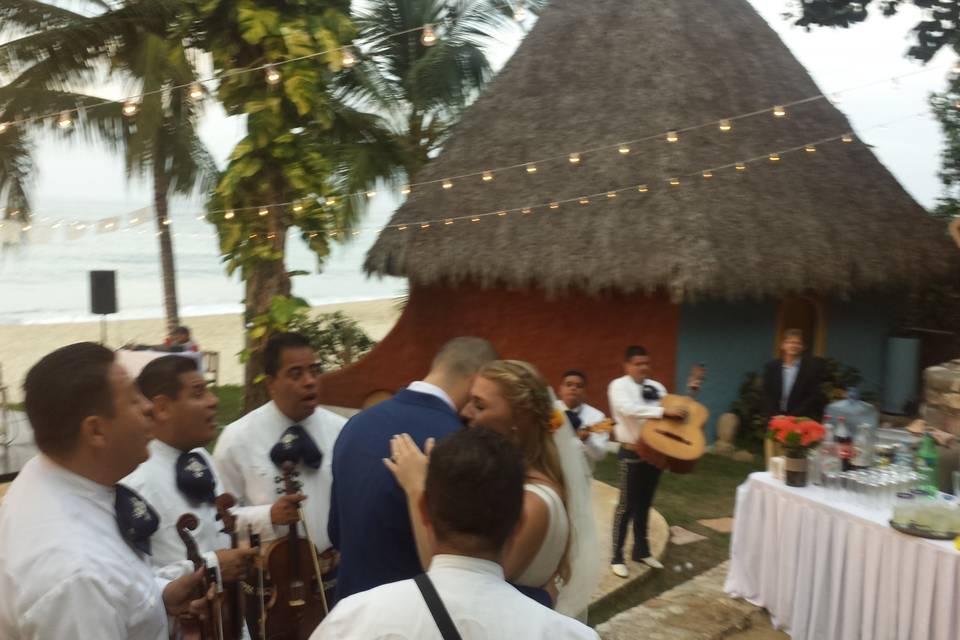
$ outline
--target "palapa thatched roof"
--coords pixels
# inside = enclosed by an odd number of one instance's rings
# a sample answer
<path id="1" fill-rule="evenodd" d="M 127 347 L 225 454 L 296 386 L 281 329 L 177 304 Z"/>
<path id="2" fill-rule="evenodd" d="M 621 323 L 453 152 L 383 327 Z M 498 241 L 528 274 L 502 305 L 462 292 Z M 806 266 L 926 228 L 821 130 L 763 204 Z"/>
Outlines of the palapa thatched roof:
<path id="1" fill-rule="evenodd" d="M 849 132 L 851 124 L 827 99 L 789 106 L 787 118 L 775 118 L 770 112 L 734 121 L 728 134 L 713 125 L 683 134 L 675 145 L 658 138 L 633 144 L 625 156 L 615 147 L 584 154 L 579 166 L 566 161 L 566 154 L 765 109 L 817 95 L 821 92 L 784 44 L 745 0 L 554 0 L 504 69 L 458 124 L 440 156 L 429 163 L 413 181 L 429 181 L 555 156 L 531 175 L 521 167 L 497 173 L 490 183 L 475 175 L 444 190 L 439 183 L 416 187 L 390 221 L 393 225 L 510 210 L 509 214 L 401 230 L 387 226 L 367 256 L 365 267 L 369 273 L 405 276 L 415 284 L 475 282 L 482 286 L 537 287 L 548 290 L 669 292 L 674 298 L 765 296 L 804 292 L 843 295 L 858 290 L 907 285 L 942 274 L 955 257 L 943 224 L 930 218 L 860 140 L 820 144 L 815 152 L 786 153 L 778 163 L 763 159 L 741 172 L 732 167 L 715 171 L 713 178 L 685 177 L 679 187 L 669 187 L 665 180 Z M 544 204 L 638 184 L 648 182 L 650 190 L 592 199 L 588 206 L 569 203 L 552 210 Z M 522 206 L 535 206 L 531 214 L 518 212 Z"/>

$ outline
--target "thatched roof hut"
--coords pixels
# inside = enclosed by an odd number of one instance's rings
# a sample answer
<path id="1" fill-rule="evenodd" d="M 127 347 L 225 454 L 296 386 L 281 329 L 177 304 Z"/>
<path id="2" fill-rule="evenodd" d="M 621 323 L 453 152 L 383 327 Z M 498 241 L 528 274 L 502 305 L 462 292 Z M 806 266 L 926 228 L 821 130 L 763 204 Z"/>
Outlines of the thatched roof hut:
<path id="1" fill-rule="evenodd" d="M 669 293 L 672 299 L 764 297 L 806 292 L 844 296 L 858 290 L 910 285 L 941 275 L 955 256 L 942 223 L 932 220 L 859 139 L 846 144 L 835 139 L 853 128 L 831 101 L 818 99 L 786 107 L 787 117 L 773 117 L 772 106 L 789 104 L 821 93 L 805 70 L 746 0 L 553 0 L 534 28 L 486 92 L 467 111 L 440 155 L 413 178 L 417 185 L 367 255 L 367 272 L 407 277 L 413 285 L 475 283 L 485 286 L 528 287 L 557 291 Z M 591 197 L 589 206 L 576 203 L 580 197 L 643 184 L 650 186 L 645 194 L 632 188 L 614 198 Z M 766 155 L 830 137 L 813 152 L 793 151 L 774 163 Z M 757 111 L 762 113 L 732 121 L 732 131 L 719 131 L 718 120 Z M 621 154 L 617 143 L 653 136 Z M 509 166 L 490 181 L 481 180 L 480 171 Z M 680 141 L 669 144 L 662 134 L 669 129 L 680 129 Z M 537 160 L 537 173 L 529 173 L 522 163 Z M 566 160 L 570 152 L 581 152 L 579 165 Z M 448 189 L 440 181 L 466 174 Z M 733 163 L 754 158 L 742 172 Z M 666 181 L 680 175 L 681 186 L 671 187 Z M 703 169 L 714 169 L 712 179 L 700 176 Z M 505 210 L 508 215 L 470 217 Z M 415 223 L 434 221 L 426 230 Z M 684 128 L 711 123 L 689 132 Z"/>

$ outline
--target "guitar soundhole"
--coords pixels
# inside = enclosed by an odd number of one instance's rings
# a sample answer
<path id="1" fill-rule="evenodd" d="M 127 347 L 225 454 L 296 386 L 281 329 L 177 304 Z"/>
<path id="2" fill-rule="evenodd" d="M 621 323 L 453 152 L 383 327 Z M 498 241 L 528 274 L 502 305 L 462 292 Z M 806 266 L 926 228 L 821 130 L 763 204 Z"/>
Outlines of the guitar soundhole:
<path id="1" fill-rule="evenodd" d="M 688 440 L 677 434 L 658 429 L 657 433 L 671 439 L 686 445 L 692 445 L 692 442 Z"/>

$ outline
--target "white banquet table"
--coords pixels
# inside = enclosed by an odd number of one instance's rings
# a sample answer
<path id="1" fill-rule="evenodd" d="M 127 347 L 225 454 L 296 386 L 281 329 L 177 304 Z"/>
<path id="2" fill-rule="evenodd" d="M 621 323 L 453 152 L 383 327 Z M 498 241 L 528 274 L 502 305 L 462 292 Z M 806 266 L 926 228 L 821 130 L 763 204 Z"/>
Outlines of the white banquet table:
<path id="1" fill-rule="evenodd" d="M 767 609 L 775 626 L 789 633 L 794 640 L 958 640 L 960 636 L 960 555 L 951 542 L 927 540 L 899 533 L 888 526 L 889 511 L 870 509 L 843 501 L 834 492 L 815 486 L 791 488 L 767 473 L 754 473 L 737 490 L 730 568 L 725 583 L 725 592 Z"/>

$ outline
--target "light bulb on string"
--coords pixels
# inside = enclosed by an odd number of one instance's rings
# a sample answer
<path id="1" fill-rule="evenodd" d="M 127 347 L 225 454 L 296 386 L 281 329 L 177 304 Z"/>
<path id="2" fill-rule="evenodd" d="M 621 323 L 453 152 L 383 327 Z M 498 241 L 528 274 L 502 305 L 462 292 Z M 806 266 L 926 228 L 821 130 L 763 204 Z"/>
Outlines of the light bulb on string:
<path id="1" fill-rule="evenodd" d="M 672 130 L 667 132 L 666 137 L 666 141 L 670 143 L 676 143 L 679 139 L 679 134 L 675 131 Z"/>
<path id="2" fill-rule="evenodd" d="M 446 225 L 450 225 L 454 224 L 454 221 L 451 219 L 447 219 L 444 224 Z"/>
<path id="3" fill-rule="evenodd" d="M 718 127 L 721 132 L 729 132 L 732 128 L 732 124 L 730 120 L 726 119 L 723 119 L 718 122 Z"/>
<path id="4" fill-rule="evenodd" d="M 472 223 L 478 223 L 480 222 L 480 218 L 478 217 L 474 217 L 470 219 Z"/>
<path id="5" fill-rule="evenodd" d="M 580 205 L 589 205 L 590 201 L 589 198 L 585 197 L 581 197 L 578 201 Z"/>
<path id="6" fill-rule="evenodd" d="M 626 155 L 630 153 L 630 148 L 629 146 L 625 144 L 621 144 L 618 148 L 618 152 L 622 155 Z"/>
<path id="7" fill-rule="evenodd" d="M 841 141 L 844 143 L 852 143 L 853 141 L 853 135 L 851 134 L 845 134 L 841 137 Z"/>
<path id="8" fill-rule="evenodd" d="M 557 209 L 561 206 L 560 205 L 558 202 L 552 201 L 554 202 L 550 202 L 548 206 L 549 206 L 550 209 Z"/>
<path id="9" fill-rule="evenodd" d="M 442 183 L 442 188 L 445 189 L 450 189 L 454 186 L 452 181 L 448 179 L 444 179 Z"/>
<path id="10" fill-rule="evenodd" d="M 0 134 L 2 134 L 6 132 L 10 125 L 6 122 L 0 122 Z"/>
<path id="11" fill-rule="evenodd" d="M 200 221 L 204 220 L 206 216 L 203 214 L 199 215 L 197 215 L 196 218 L 199 222 Z"/>
<path id="12" fill-rule="evenodd" d="M 805 152 L 810 153 L 814 153 L 816 152 L 816 148 L 815 146 L 811 144 L 807 144 L 804 148 Z"/>
<path id="13" fill-rule="evenodd" d="M 407 225 L 401 225 L 397 227 L 398 231 L 404 231 L 408 228 Z"/>
<path id="14" fill-rule="evenodd" d="M 669 184 L 674 187 L 676 187 L 680 186 L 681 182 L 679 178 L 674 177 L 669 180 Z"/>
<path id="15" fill-rule="evenodd" d="M 269 64 L 264 67 L 266 81 L 269 85 L 274 86 L 280 83 L 282 78 L 280 72 L 273 64 Z"/>
<path id="16" fill-rule="evenodd" d="M 637 191 L 640 193 L 646 193 L 650 190 L 646 184 L 642 184 L 638 186 Z"/>
<path id="17" fill-rule="evenodd" d="M 129 117 L 135 116 L 139 108 L 139 106 L 136 101 L 132 100 L 128 100 L 123 103 L 122 111 L 123 115 Z"/>
<path id="18" fill-rule="evenodd" d="M 401 189 L 401 193 L 405 195 L 407 195 L 411 193 L 412 189 L 410 185 L 404 185 Z"/>
<path id="19" fill-rule="evenodd" d="M 769 160 L 772 162 L 779 162 L 781 158 L 779 154 L 777 153 L 773 153 L 769 154 Z"/>
<path id="20" fill-rule="evenodd" d="M 204 93 L 204 89 L 202 84 L 198 82 L 194 82 L 190 85 L 189 92 L 189 97 L 194 100 L 199 100 L 203 97 Z"/>
<path id="21" fill-rule="evenodd" d="M 738 171 L 742 172 L 746 170 L 746 164 L 742 162 L 738 162 L 735 166 L 736 171 Z"/>
<path id="22" fill-rule="evenodd" d="M 269 210 L 265 207 L 260 209 L 259 208 L 258 214 L 260 217 L 264 217 L 268 215 L 269 214 Z"/>
<path id="23" fill-rule="evenodd" d="M 162 224 L 165 226 L 168 226 L 173 223 L 172 222 L 169 218 L 167 218 L 163 220 Z"/>
<path id="24" fill-rule="evenodd" d="M 345 47 L 342 52 L 341 61 L 342 66 L 347 69 L 351 68 L 356 65 L 357 59 L 350 47 Z"/>
<path id="25" fill-rule="evenodd" d="M 365 194 L 367 198 L 372 198 L 376 196 L 377 192 L 373 190 L 369 190 Z"/>
<path id="26" fill-rule="evenodd" d="M 535 163 L 530 163 L 526 165 L 526 172 L 530 174 L 537 173 L 538 169 Z"/>
<path id="27" fill-rule="evenodd" d="M 225 219 L 229 220 L 234 218 L 235 214 L 233 210 L 229 210 L 225 212 L 224 217 Z"/>
<path id="28" fill-rule="evenodd" d="M 786 109 L 782 106 L 778 105 L 774 107 L 772 112 L 774 117 L 781 118 L 786 116 Z"/>
<path id="29" fill-rule="evenodd" d="M 503 217 L 507 215 L 509 213 L 506 211 L 498 211 L 497 214 L 498 217 Z"/>
<path id="30" fill-rule="evenodd" d="M 488 171 L 484 171 L 482 175 L 482 180 L 485 182 L 489 182 L 493 180 L 494 176 L 492 172 Z"/>
<path id="31" fill-rule="evenodd" d="M 579 153 L 571 153 L 568 159 L 571 164 L 577 164 L 581 161 L 581 157 Z"/>
<path id="32" fill-rule="evenodd" d="M 337 203 L 337 199 L 334 197 L 327 197 L 325 201 L 326 206 L 333 206 Z"/>
<path id="33" fill-rule="evenodd" d="M 58 127 L 63 130 L 69 129 L 73 123 L 72 117 L 70 111 L 65 110 L 60 113 L 57 122 Z"/>
<path id="34" fill-rule="evenodd" d="M 429 223 L 424 223 L 420 225 L 421 230 L 422 229 L 427 229 L 432 225 Z"/>
<path id="35" fill-rule="evenodd" d="M 606 194 L 606 195 L 608 199 L 614 199 L 616 198 L 618 194 L 614 191 L 611 191 Z"/>
<path id="36" fill-rule="evenodd" d="M 521 210 L 521 214 L 525 214 L 524 215 L 532 213 L 532 208 L 528 207 L 523 207 Z"/>
<path id="37" fill-rule="evenodd" d="M 702 172 L 702 177 L 705 179 L 711 179 L 713 176 L 713 172 L 709 170 L 706 170 Z"/>
<path id="38" fill-rule="evenodd" d="M 429 47 L 436 43 L 437 39 L 433 24 L 428 23 L 423 26 L 421 38 L 421 43 L 425 46 Z"/>
<path id="39" fill-rule="evenodd" d="M 293 211 L 298 213 L 302 211 L 303 209 L 303 205 L 300 201 L 296 201 L 292 207 Z"/>
<path id="40" fill-rule="evenodd" d="M 523 0 L 518 0 L 517 4 L 514 10 L 513 17 L 516 22 L 522 22 L 527 19 L 528 13 L 524 5 Z"/>

